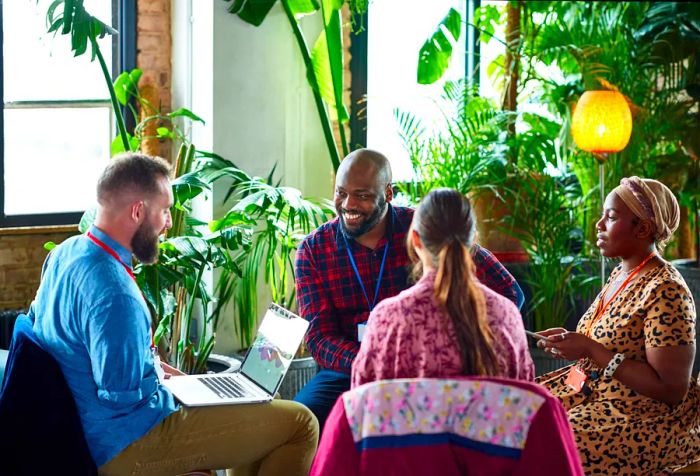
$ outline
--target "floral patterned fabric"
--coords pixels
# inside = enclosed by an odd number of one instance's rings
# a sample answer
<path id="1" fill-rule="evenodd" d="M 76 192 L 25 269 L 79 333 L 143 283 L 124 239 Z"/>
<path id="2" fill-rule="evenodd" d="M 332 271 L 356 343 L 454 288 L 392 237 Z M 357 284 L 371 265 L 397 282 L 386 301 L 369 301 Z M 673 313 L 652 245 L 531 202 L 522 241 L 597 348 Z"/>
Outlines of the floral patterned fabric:
<path id="1" fill-rule="evenodd" d="M 531 422 L 544 401 L 542 397 L 532 392 L 493 382 L 446 380 L 432 380 L 405 379 L 390 381 L 381 381 L 376 385 L 361 386 L 356 392 L 344 393 L 343 400 L 354 442 L 359 443 L 369 437 L 405 435 L 413 433 L 428 434 L 449 433 L 484 443 L 520 450 L 524 448 Z"/>
<path id="2" fill-rule="evenodd" d="M 435 271 L 425 274 L 413 287 L 379 303 L 370 316 L 365 336 L 352 369 L 352 386 L 383 379 L 423 377 L 448 377 L 464 375 L 455 332 L 451 321 L 434 297 Z M 486 300 L 486 311 L 491 329 L 494 335 L 494 343 L 501 370 L 501 376 L 525 380 L 533 380 L 534 368 L 528 347 L 521 316 L 516 306 L 511 301 L 480 284 Z"/>
<path id="3" fill-rule="evenodd" d="M 420 476 L 431 475 L 454 476 L 467 474 L 471 476 L 515 475 L 520 476 L 583 476 L 582 470 L 565 411 L 559 402 L 542 387 L 530 382 L 484 377 L 463 377 L 451 379 L 403 379 L 373 382 L 354 388 L 338 399 L 327 421 L 311 471 L 311 476 Z"/>

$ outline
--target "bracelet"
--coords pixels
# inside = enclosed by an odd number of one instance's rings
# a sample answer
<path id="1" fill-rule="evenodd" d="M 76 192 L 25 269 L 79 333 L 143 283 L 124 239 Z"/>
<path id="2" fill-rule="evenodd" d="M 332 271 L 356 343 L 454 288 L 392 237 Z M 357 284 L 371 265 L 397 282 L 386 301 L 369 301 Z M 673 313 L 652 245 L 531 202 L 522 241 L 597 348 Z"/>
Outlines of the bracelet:
<path id="1" fill-rule="evenodd" d="M 604 377 L 608 378 L 612 378 L 615 372 L 619 366 L 625 359 L 625 355 L 621 353 L 616 353 L 613 357 L 609 362 L 603 372 Z"/>

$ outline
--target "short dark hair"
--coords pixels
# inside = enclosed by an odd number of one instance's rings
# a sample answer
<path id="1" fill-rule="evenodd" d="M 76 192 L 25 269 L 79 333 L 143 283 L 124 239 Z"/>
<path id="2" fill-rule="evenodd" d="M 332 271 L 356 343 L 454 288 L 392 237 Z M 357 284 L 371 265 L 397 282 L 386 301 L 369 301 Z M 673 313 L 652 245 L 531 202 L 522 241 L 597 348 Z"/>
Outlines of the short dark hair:
<path id="1" fill-rule="evenodd" d="M 159 179 L 170 177 L 171 169 L 170 163 L 159 157 L 154 157 L 139 153 L 126 153 L 112 158 L 99 178 L 97 186 L 97 198 L 99 203 L 109 199 L 117 193 L 121 194 L 131 192 L 142 193 L 146 195 L 152 195 L 157 193 L 159 189 Z"/>

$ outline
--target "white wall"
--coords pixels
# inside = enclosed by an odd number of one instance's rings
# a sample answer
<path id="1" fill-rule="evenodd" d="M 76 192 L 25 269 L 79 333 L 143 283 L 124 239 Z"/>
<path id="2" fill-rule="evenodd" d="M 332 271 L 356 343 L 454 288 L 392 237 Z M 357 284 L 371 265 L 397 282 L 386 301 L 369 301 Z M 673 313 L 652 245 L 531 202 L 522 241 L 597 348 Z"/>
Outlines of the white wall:
<path id="1" fill-rule="evenodd" d="M 299 188 L 305 195 L 330 197 L 332 189 L 332 168 L 310 88 L 306 80 L 303 61 L 289 23 L 278 2 L 260 27 L 249 25 L 227 11 L 227 3 L 219 0 L 172 0 L 173 62 L 173 108 L 187 107 L 207 121 L 205 126 L 196 126 L 192 132 L 193 143 L 200 149 L 213 151 L 234 162 L 249 174 L 264 176 L 277 164 L 276 175 L 284 184 Z M 221 203 L 225 190 L 223 186 L 214 191 L 212 200 L 198 204 L 198 214 L 205 219 L 220 215 L 225 209 Z M 238 347 L 232 331 L 232 318 L 218 329 L 216 351 L 227 353 Z M 303 28 L 311 46 L 320 28 L 320 18 L 314 16 L 303 19 Z"/>

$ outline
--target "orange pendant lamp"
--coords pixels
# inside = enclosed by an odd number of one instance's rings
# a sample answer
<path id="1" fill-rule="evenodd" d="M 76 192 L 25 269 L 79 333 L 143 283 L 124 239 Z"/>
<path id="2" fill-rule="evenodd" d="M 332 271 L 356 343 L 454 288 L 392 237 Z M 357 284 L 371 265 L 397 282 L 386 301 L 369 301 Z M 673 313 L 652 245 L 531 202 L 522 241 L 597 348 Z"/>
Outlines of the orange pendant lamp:
<path id="1" fill-rule="evenodd" d="M 622 151 L 629 142 L 632 129 L 632 115 L 628 104 L 624 96 L 617 91 L 603 90 L 596 91 L 586 91 L 579 100 L 573 112 L 571 129 L 574 141 L 579 148 L 597 155 L 595 156 Z"/>
<path id="2" fill-rule="evenodd" d="M 619 152 L 627 146 L 631 135 L 632 127 L 632 116 L 630 108 L 625 97 L 617 91 L 609 90 L 597 90 L 595 91 L 586 91 L 580 98 L 573 111 L 571 129 L 574 141 L 579 148 L 593 154 L 599 163 L 599 175 L 600 203 L 602 209 L 605 199 L 604 174 L 604 164 L 609 153 Z M 600 260 L 601 283 L 605 283 L 605 258 L 601 253 Z"/>

